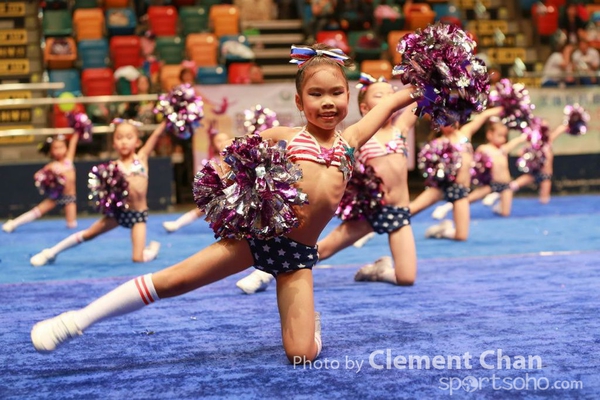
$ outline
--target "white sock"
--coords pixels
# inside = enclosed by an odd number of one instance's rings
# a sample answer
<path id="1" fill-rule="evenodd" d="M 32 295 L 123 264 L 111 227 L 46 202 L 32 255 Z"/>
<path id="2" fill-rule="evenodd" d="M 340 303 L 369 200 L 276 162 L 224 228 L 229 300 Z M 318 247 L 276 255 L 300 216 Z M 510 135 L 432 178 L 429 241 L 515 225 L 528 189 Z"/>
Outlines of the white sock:
<path id="1" fill-rule="evenodd" d="M 155 290 L 152 279 L 152 274 L 147 274 L 131 280 L 125 283 L 91 303 L 86 307 L 76 311 L 75 320 L 76 325 L 83 331 L 93 324 L 105 319 L 127 314 L 140 309 L 156 301 L 160 300 Z"/>
<path id="2" fill-rule="evenodd" d="M 447 227 L 442 233 L 442 237 L 448 239 L 455 239 L 456 235 L 456 229 L 453 227 Z"/>
<path id="3" fill-rule="evenodd" d="M 51 248 L 50 251 L 54 257 L 55 256 L 63 251 L 68 249 L 83 242 L 84 240 L 83 235 L 84 231 L 79 231 L 69 236 Z"/>
<path id="4" fill-rule="evenodd" d="M 19 226 L 30 222 L 38 218 L 42 215 L 38 207 L 34 207 L 34 208 L 27 212 L 26 212 L 18 217 L 12 221 L 12 223 L 14 227 L 15 228 Z"/>
<path id="5" fill-rule="evenodd" d="M 177 225 L 178 229 L 191 223 L 197 219 L 198 219 L 197 211 L 194 209 L 187 212 L 178 218 L 175 222 Z"/>
<path id="6" fill-rule="evenodd" d="M 143 253 L 143 258 L 144 262 L 148 262 L 153 260 L 157 257 L 160 247 L 160 243 L 158 242 L 152 241 L 148 247 L 144 248 Z"/>

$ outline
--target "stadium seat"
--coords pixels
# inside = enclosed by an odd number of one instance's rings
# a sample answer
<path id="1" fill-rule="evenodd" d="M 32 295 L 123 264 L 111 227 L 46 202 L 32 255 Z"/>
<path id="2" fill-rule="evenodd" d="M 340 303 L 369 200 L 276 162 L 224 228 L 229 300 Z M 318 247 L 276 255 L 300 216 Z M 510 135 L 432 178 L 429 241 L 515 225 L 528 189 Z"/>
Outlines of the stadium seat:
<path id="1" fill-rule="evenodd" d="M 365 60 L 376 60 L 380 59 L 383 48 L 382 44 L 376 34 L 370 31 L 352 31 L 348 33 L 348 43 L 353 52 L 353 58 L 358 62 Z"/>
<path id="2" fill-rule="evenodd" d="M 189 34 L 196 33 L 205 32 L 209 30 L 208 25 L 208 13 L 207 8 L 200 6 L 188 6 L 179 8 L 179 23 L 181 27 L 181 35 L 185 37 Z"/>
<path id="3" fill-rule="evenodd" d="M 105 68 L 110 60 L 108 40 L 104 39 L 90 40 L 83 40 L 77 43 L 81 69 L 100 68 Z"/>
<path id="4" fill-rule="evenodd" d="M 161 36 L 177 36 L 178 13 L 176 8 L 172 6 L 150 6 L 148 9 L 148 17 L 151 31 L 158 37 Z"/>
<path id="5" fill-rule="evenodd" d="M 250 71 L 252 67 L 253 63 L 247 62 L 234 62 L 228 65 L 228 83 L 233 84 L 250 84 Z"/>
<path id="6" fill-rule="evenodd" d="M 551 6 L 546 6 L 537 3 L 533 5 L 531 10 L 532 16 L 537 33 L 541 36 L 552 36 L 558 29 L 558 20 L 559 16 L 558 11 L 555 7 Z"/>
<path id="7" fill-rule="evenodd" d="M 58 10 L 46 10 L 43 14 L 43 33 L 45 37 L 68 36 L 73 33 L 73 26 L 70 11 L 66 9 L 60 9 Z"/>
<path id="8" fill-rule="evenodd" d="M 393 66 L 389 61 L 385 60 L 366 60 L 361 62 L 360 67 L 361 72 L 369 74 L 375 78 L 383 77 L 388 80 L 388 81 L 392 79 L 392 70 Z"/>
<path id="9" fill-rule="evenodd" d="M 160 79 L 161 89 L 166 92 L 170 91 L 173 87 L 181 83 L 179 76 L 181 71 L 183 67 L 179 65 L 163 65 L 160 70 Z"/>
<path id="10" fill-rule="evenodd" d="M 210 7 L 209 14 L 209 25 L 212 29 L 214 34 L 218 37 L 225 35 L 235 35 L 240 33 L 240 21 L 239 10 L 237 6 L 226 4 L 215 4 Z"/>
<path id="11" fill-rule="evenodd" d="M 93 96 L 112 95 L 115 89 L 115 85 L 113 73 L 113 70 L 109 68 L 95 68 L 93 69 L 87 69 L 81 72 L 81 81 L 82 91 L 85 96 Z"/>
<path id="12" fill-rule="evenodd" d="M 74 9 L 85 8 L 98 8 L 98 1 L 96 0 L 75 0 L 74 3 L 73 7 Z"/>
<path id="13" fill-rule="evenodd" d="M 75 62 L 77 59 L 77 48 L 74 39 L 71 37 L 64 37 L 59 38 L 46 38 L 44 50 L 44 61 L 48 69 L 69 69 L 74 67 Z"/>
<path id="14" fill-rule="evenodd" d="M 211 33 L 195 33 L 187 35 L 186 39 L 185 48 L 186 48 L 187 58 L 193 61 L 197 67 L 206 66 L 216 66 L 218 63 L 217 59 L 218 55 L 218 49 L 219 43 L 217 37 Z"/>
<path id="15" fill-rule="evenodd" d="M 405 28 L 408 30 L 415 30 L 419 28 L 424 28 L 433 23 L 436 15 L 435 13 L 427 3 L 417 3 L 413 4 L 406 8 L 406 23 Z"/>
<path id="16" fill-rule="evenodd" d="M 317 32 L 315 40 L 319 43 L 324 43 L 333 47 L 339 48 L 341 50 L 345 52 L 343 53 L 349 54 L 351 50 L 349 44 L 348 38 L 345 32 L 340 30 L 336 30 L 328 31 L 325 30 Z"/>
<path id="17" fill-rule="evenodd" d="M 189 6 L 193 6 L 197 3 L 196 2 L 195 0 L 172 0 L 172 3 L 180 9 L 181 9 L 181 7 Z"/>
<path id="18" fill-rule="evenodd" d="M 125 8 L 129 7 L 129 0 L 103 0 L 103 8 L 107 10 L 113 8 Z"/>
<path id="19" fill-rule="evenodd" d="M 254 59 L 254 54 L 251 48 L 251 46 L 247 38 L 243 35 L 224 35 L 219 38 L 219 57 L 222 63 L 227 64 L 231 62 L 241 62 Z"/>
<path id="20" fill-rule="evenodd" d="M 68 69 L 64 70 L 52 70 L 48 71 L 49 81 L 54 83 L 55 82 L 60 82 L 64 83 L 64 87 L 65 88 L 51 91 L 53 96 L 56 97 L 65 92 L 69 92 L 77 96 L 81 95 L 81 89 L 80 74 L 78 70 L 74 69 Z"/>
<path id="21" fill-rule="evenodd" d="M 99 8 L 94 8 L 92 9 L 76 9 L 73 15 L 73 20 L 75 35 L 77 41 L 84 40 L 92 40 L 104 38 L 105 24 L 104 12 Z"/>
<path id="22" fill-rule="evenodd" d="M 141 67 L 143 60 L 141 56 L 141 47 L 140 38 L 135 35 L 129 35 L 125 36 L 115 36 L 110 39 L 110 52 L 113 62 L 113 67 L 115 70 L 121 67 L 131 65 L 135 67 Z"/>
<path id="23" fill-rule="evenodd" d="M 156 38 L 156 47 L 155 51 L 158 59 L 166 64 L 178 64 L 182 62 L 184 58 L 184 42 L 181 37 L 177 36 L 163 36 Z"/>
<path id="24" fill-rule="evenodd" d="M 397 52 L 397 47 L 401 39 L 407 34 L 411 33 L 413 31 L 403 30 L 398 31 L 393 31 L 389 32 L 387 39 L 388 47 L 388 51 L 393 64 L 396 65 L 400 63 L 402 56 Z"/>
<path id="25" fill-rule="evenodd" d="M 67 9 L 68 7 L 68 1 L 64 0 L 46 0 L 43 2 L 41 2 L 41 6 L 42 6 L 44 10 L 48 10 Z"/>
<path id="26" fill-rule="evenodd" d="M 226 84 L 228 80 L 227 70 L 224 65 L 220 65 L 215 67 L 199 67 L 197 73 L 196 78 L 196 82 L 201 85 Z"/>
<path id="27" fill-rule="evenodd" d="M 348 67 L 344 67 L 345 72 L 347 79 L 351 81 L 355 81 L 359 79 L 360 77 L 360 68 L 357 67 L 356 64 L 351 65 L 353 66 Z"/>
<path id="28" fill-rule="evenodd" d="M 134 35 L 136 28 L 136 17 L 132 8 L 111 8 L 106 11 L 106 24 L 108 35 Z"/>

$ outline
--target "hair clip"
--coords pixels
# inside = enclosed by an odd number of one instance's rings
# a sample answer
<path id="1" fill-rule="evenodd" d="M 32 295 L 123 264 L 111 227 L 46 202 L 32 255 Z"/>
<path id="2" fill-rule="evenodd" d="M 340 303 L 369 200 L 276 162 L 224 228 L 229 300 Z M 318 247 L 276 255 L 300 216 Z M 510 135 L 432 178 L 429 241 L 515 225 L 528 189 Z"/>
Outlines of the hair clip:
<path id="1" fill-rule="evenodd" d="M 366 90 L 372 84 L 380 82 L 389 82 L 385 79 L 386 78 L 382 76 L 377 79 L 376 79 L 371 75 L 367 73 L 361 72 L 360 77 L 357 84 L 356 83 L 356 88 L 361 90 Z"/>
<path id="2" fill-rule="evenodd" d="M 144 124 L 140 122 L 132 119 L 114 118 L 111 122 L 110 125 L 115 127 L 122 123 L 126 123 L 132 125 L 136 127 L 140 127 Z"/>

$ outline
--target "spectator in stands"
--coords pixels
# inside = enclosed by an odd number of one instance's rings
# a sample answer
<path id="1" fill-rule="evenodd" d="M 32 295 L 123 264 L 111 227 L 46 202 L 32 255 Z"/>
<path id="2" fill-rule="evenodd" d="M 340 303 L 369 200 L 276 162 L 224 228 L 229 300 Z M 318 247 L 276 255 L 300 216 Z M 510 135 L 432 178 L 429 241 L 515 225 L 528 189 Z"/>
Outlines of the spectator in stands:
<path id="1" fill-rule="evenodd" d="M 546 61 L 543 70 L 541 83 L 542 87 L 555 87 L 563 85 L 571 86 L 576 84 L 574 77 L 572 76 L 573 68 L 571 58 L 573 52 L 574 46 L 568 43 L 559 50 L 552 53 Z"/>
<path id="2" fill-rule="evenodd" d="M 264 83 L 264 77 L 262 69 L 258 64 L 253 63 L 250 68 L 249 75 L 249 80 L 251 84 L 260 84 Z"/>
<path id="3" fill-rule="evenodd" d="M 590 46 L 590 44 L 587 39 L 582 38 L 579 42 L 577 48 L 573 51 L 572 60 L 574 71 L 578 72 L 579 79 L 579 83 L 583 85 L 594 85 L 598 83 L 598 73 L 600 69 L 600 54 L 598 50 Z"/>
<path id="4" fill-rule="evenodd" d="M 340 24 L 342 29 L 347 31 L 358 30 L 370 30 L 373 26 L 374 8 L 372 0 L 342 0 L 337 3 L 336 12 L 340 19 Z"/>
<path id="5" fill-rule="evenodd" d="M 336 14 L 337 0 L 311 0 L 312 21 L 311 22 L 313 38 L 316 38 L 318 32 L 323 30 L 336 24 L 339 28 L 339 23 L 336 18 Z"/>
<path id="6" fill-rule="evenodd" d="M 585 7 L 572 1 L 568 1 L 561 11 L 561 14 L 559 18 L 559 27 L 566 35 L 568 43 L 575 44 L 579 41 L 580 38 L 585 37 L 586 20 L 581 10 L 581 7 Z"/>
<path id="7" fill-rule="evenodd" d="M 185 67 L 181 69 L 179 77 L 181 83 L 183 84 L 187 83 L 193 86 L 194 85 L 196 84 L 194 70 L 190 67 Z"/>

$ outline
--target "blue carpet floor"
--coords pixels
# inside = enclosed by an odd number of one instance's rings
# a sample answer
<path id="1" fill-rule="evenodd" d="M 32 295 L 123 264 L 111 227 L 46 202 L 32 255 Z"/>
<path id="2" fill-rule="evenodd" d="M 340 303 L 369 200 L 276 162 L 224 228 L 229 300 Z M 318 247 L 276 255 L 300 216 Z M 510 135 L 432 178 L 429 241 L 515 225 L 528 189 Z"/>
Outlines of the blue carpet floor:
<path id="1" fill-rule="evenodd" d="M 471 239 L 465 243 L 423 239 L 424 230 L 433 223 L 428 211 L 412 219 L 419 253 L 419 273 L 416 285 L 407 289 L 379 283 L 355 283 L 352 278 L 358 266 L 389 253 L 384 237 L 376 237 L 361 249 L 351 248 L 335 256 L 314 271 L 316 307 L 322 314 L 324 348 L 320 359 L 312 365 L 292 367 L 282 351 L 274 287 L 254 296 L 242 295 L 234 284 L 245 272 L 178 298 L 162 301 L 136 313 L 100 323 L 49 356 L 35 353 L 28 337 L 32 324 L 69 309 L 80 307 L 132 277 L 163 268 L 191 254 L 214 240 L 205 222 L 199 221 L 173 234 L 165 234 L 160 224 L 175 215 L 151 214 L 148 238 L 162 242 L 160 258 L 148 264 L 131 263 L 129 232 L 120 228 L 60 255 L 55 264 L 35 269 L 28 264 L 30 256 L 68 235 L 63 220 L 47 219 L 28 224 L 11 234 L 0 234 L 0 399 L 114 399 L 277 398 L 309 399 L 316 398 L 421 399 L 454 397 L 465 398 L 600 398 L 600 323 L 598 318 L 600 306 L 600 196 L 570 196 L 553 198 L 551 203 L 541 207 L 535 199 L 516 198 L 512 218 L 495 217 L 488 208 L 475 204 L 472 209 Z M 95 219 L 82 218 L 80 228 L 88 227 Z M 333 220 L 326 232 L 338 223 Z"/>

